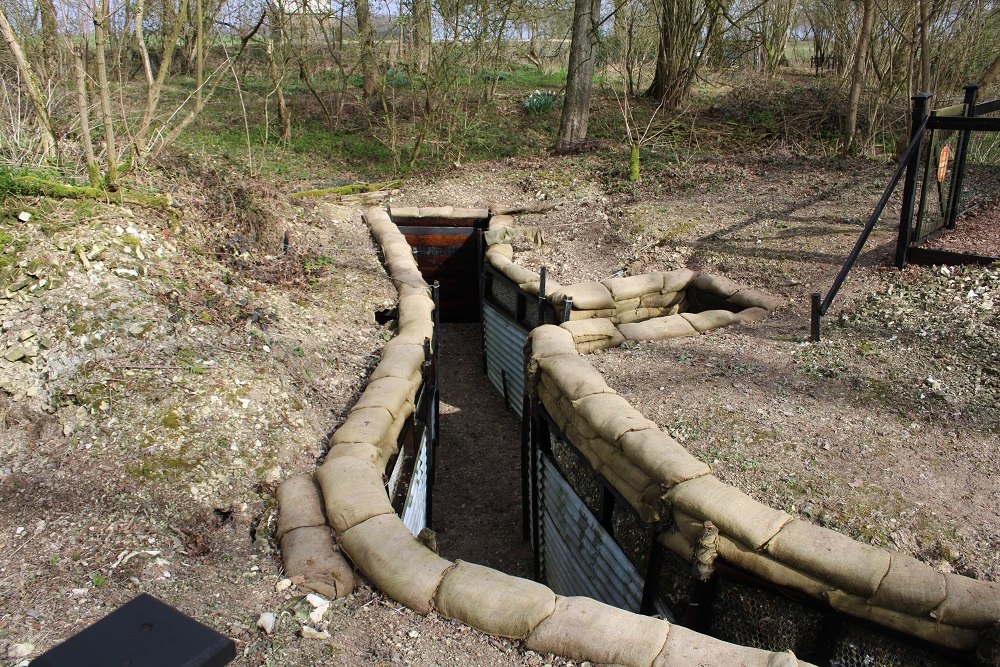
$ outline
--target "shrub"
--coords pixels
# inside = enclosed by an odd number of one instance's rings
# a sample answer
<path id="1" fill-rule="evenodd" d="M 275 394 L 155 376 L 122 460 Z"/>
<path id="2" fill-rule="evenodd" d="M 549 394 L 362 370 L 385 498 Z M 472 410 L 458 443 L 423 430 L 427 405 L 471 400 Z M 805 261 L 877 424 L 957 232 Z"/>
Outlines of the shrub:
<path id="1" fill-rule="evenodd" d="M 555 105 L 558 99 L 556 93 L 549 91 L 542 91 L 536 90 L 522 100 L 522 106 L 528 114 L 542 114 L 550 112 Z"/>

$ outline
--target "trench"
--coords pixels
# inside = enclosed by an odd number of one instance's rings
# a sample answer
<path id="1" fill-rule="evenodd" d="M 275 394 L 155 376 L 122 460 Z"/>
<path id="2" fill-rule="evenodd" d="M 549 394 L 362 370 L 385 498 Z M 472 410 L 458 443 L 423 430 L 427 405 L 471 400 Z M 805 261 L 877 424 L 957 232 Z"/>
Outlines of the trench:
<path id="1" fill-rule="evenodd" d="M 440 283 L 439 372 L 439 443 L 435 451 L 432 525 L 441 557 L 470 561 L 517 576 L 532 577 L 534 569 L 530 544 L 523 539 L 521 507 L 521 447 L 519 418 L 506 407 L 484 373 L 479 285 L 482 257 L 481 230 L 486 228 L 486 218 L 427 217 L 394 219 L 410 245 L 421 274 L 428 283 Z"/>
<path id="2" fill-rule="evenodd" d="M 447 323 L 440 326 L 440 442 L 437 450 L 433 524 L 440 553 L 444 558 L 467 560 L 514 575 L 530 578 L 533 574 L 533 557 L 530 546 L 522 537 L 521 515 L 520 422 L 516 414 L 504 408 L 502 401 L 482 372 L 482 351 L 479 323 Z"/>

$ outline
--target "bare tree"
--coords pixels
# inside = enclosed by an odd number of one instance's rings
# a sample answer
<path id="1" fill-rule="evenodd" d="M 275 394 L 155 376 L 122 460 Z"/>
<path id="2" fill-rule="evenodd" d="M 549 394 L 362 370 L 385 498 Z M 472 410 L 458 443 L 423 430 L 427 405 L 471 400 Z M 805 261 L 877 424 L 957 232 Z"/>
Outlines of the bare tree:
<path id="1" fill-rule="evenodd" d="M 859 105 L 865 74 L 867 58 L 870 48 L 871 35 L 874 16 L 874 10 L 875 0 L 864 0 L 862 18 L 852 67 L 850 92 L 848 110 L 842 140 L 842 149 L 844 153 L 848 154 L 855 150 Z"/>
<path id="2" fill-rule="evenodd" d="M 38 121 L 43 154 L 46 158 L 55 155 L 57 144 L 50 115 L 35 72 L 25 54 L 4 11 L 0 8 L 0 32 L 16 63 L 23 84 L 27 92 Z"/>

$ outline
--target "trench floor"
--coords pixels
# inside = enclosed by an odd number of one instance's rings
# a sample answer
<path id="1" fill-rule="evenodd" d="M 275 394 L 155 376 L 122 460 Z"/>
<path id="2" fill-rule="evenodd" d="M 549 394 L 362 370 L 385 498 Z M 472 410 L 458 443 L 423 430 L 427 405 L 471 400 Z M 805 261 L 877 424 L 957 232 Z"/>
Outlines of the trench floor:
<path id="1" fill-rule="evenodd" d="M 433 524 L 441 556 L 452 560 L 460 559 L 494 568 L 512 575 L 531 578 L 534 561 L 529 544 L 522 539 L 521 509 L 520 422 L 514 412 L 509 411 L 482 371 L 481 324 L 466 324 L 442 324 L 440 328 L 441 389 L 440 436 L 433 493 Z"/>

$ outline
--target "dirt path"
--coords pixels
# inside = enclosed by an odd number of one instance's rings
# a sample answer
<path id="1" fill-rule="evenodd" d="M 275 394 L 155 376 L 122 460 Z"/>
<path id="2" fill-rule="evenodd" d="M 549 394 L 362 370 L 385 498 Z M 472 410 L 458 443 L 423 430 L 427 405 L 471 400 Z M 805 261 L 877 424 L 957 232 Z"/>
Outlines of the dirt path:
<path id="1" fill-rule="evenodd" d="M 441 401 L 440 438 L 434 494 L 434 523 L 441 555 L 449 559 L 463 559 L 498 569 L 513 575 L 530 577 L 532 573 L 531 549 L 522 539 L 520 493 L 520 426 L 515 414 L 504 409 L 502 402 L 482 372 L 479 324 L 444 324 L 441 328 Z"/>

